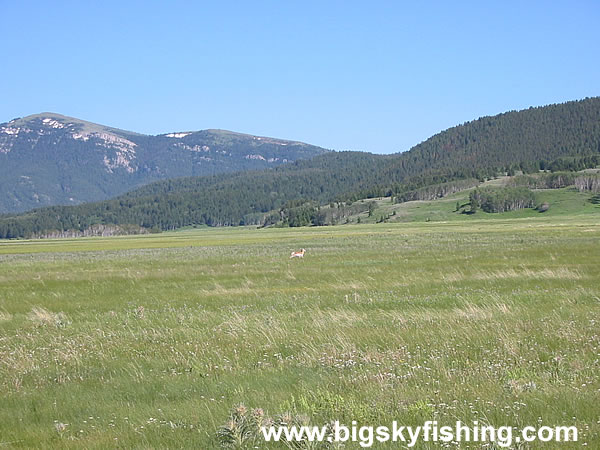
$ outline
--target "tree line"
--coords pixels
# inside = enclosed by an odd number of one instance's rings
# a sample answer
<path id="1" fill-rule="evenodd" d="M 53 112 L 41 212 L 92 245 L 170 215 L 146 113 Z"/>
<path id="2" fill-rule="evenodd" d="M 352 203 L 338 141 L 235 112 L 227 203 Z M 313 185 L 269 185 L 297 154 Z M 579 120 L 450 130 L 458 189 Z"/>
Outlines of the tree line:
<path id="1" fill-rule="evenodd" d="M 470 212 L 473 213 L 480 209 L 489 213 L 498 213 L 517 210 L 527 208 L 532 208 L 536 206 L 536 196 L 530 189 L 523 187 L 514 187 L 492 188 L 488 187 L 474 190 L 470 195 Z"/>
<path id="2" fill-rule="evenodd" d="M 472 179 L 481 181 L 520 170 L 526 172 L 557 169 L 572 170 L 597 165 L 600 157 L 600 97 L 482 118 L 442 132 L 406 152 L 392 155 L 376 155 L 358 152 L 333 152 L 266 170 L 159 181 L 110 200 L 73 206 L 59 206 L 37 209 L 23 214 L 0 216 L 0 238 L 26 237 L 50 231 L 85 230 L 94 225 L 134 225 L 152 231 L 169 230 L 191 225 L 228 226 L 245 225 L 261 225 L 274 218 L 274 211 L 287 224 L 309 223 L 318 225 L 324 221 L 318 206 L 336 201 L 348 205 L 362 198 L 393 197 L 400 199 L 441 195 L 454 188 L 452 182 L 473 183 Z M 524 199 L 516 199 L 516 205 Z"/>

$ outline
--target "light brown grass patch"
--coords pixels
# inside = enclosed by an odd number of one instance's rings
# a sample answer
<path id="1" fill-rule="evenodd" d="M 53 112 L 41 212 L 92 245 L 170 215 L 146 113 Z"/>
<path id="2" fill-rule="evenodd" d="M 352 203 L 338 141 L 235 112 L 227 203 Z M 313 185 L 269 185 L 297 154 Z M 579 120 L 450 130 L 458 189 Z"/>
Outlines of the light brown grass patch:
<path id="1" fill-rule="evenodd" d="M 49 311 L 42 307 L 36 307 L 38 306 L 32 308 L 31 312 L 28 315 L 28 319 L 40 326 L 44 326 L 49 325 L 58 327 L 62 327 L 68 325 L 68 320 L 65 314 L 61 312 L 55 313 Z"/>
<path id="2" fill-rule="evenodd" d="M 520 271 L 513 269 L 500 270 L 496 271 L 480 272 L 474 273 L 471 277 L 472 279 L 490 281 L 502 279 L 527 278 L 532 279 L 569 279 L 578 280 L 583 278 L 581 274 L 577 271 L 562 267 L 553 269 L 547 268 L 540 270 L 525 269 Z"/>

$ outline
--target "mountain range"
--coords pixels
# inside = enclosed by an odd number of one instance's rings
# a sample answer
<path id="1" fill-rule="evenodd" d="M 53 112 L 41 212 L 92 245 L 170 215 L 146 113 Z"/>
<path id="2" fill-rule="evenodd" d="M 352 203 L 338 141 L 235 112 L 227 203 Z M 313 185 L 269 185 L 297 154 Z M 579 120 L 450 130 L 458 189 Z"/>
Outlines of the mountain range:
<path id="1" fill-rule="evenodd" d="M 549 169 L 572 170 L 595 166 L 600 163 L 600 96 L 582 100 L 516 111 L 480 118 L 449 129 L 435 135 L 406 152 L 390 155 L 377 155 L 361 152 L 334 152 L 315 148 L 316 156 L 265 169 L 163 180 L 154 182 L 108 200 L 74 206 L 56 206 L 36 209 L 22 214 L 6 214 L 0 217 L 0 238 L 48 235 L 49 231 L 86 230 L 97 225 L 132 225 L 143 229 L 166 230 L 192 225 L 207 225 L 212 226 L 268 223 L 284 209 L 300 207 L 307 202 L 318 204 L 337 202 L 350 203 L 359 199 L 378 196 L 411 197 L 403 194 L 415 189 L 456 180 L 483 179 L 517 171 L 532 172 Z M 167 136 L 161 139 L 187 139 Z"/>
<path id="2" fill-rule="evenodd" d="M 53 113 L 43 113 L 13 120 L 0 125 L 0 213 L 23 211 L 43 206 L 77 204 L 109 198 L 156 180 L 188 176 L 199 176 L 246 170 L 258 170 L 317 155 L 327 151 L 323 148 L 298 142 L 217 130 L 177 132 L 152 136 L 117 129 Z"/>

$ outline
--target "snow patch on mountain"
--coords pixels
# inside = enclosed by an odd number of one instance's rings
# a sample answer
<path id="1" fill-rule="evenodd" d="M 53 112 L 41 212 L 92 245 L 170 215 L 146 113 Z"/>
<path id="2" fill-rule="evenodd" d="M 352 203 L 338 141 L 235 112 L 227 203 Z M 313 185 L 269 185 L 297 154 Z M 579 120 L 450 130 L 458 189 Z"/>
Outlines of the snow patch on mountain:
<path id="1" fill-rule="evenodd" d="M 57 129 L 64 128 L 67 126 L 59 121 L 51 118 L 44 118 L 42 121 L 43 124 L 49 127 Z"/>
<path id="2" fill-rule="evenodd" d="M 0 130 L 2 133 L 10 135 L 18 135 L 21 129 L 17 127 L 16 128 L 12 127 L 2 127 Z"/>
<path id="3" fill-rule="evenodd" d="M 252 160 L 259 160 L 266 161 L 266 160 L 262 155 L 256 154 L 249 154 L 245 156 L 245 159 Z"/>
<path id="4" fill-rule="evenodd" d="M 183 149 L 188 151 L 195 152 L 208 152 L 210 151 L 210 147 L 206 145 L 195 145 L 191 146 L 183 143 L 177 143 L 172 145 L 174 146 L 174 147 Z"/>
<path id="5" fill-rule="evenodd" d="M 83 134 L 75 132 L 74 131 L 71 135 L 72 138 L 76 140 L 80 140 L 87 141 L 89 140 L 90 136 L 89 134 Z"/>

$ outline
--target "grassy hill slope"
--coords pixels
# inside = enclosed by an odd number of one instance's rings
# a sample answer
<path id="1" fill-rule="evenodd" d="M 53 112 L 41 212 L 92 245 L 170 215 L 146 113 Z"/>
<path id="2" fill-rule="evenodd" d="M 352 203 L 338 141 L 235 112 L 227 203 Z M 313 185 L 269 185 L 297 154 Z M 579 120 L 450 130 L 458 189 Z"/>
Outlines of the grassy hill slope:
<path id="1" fill-rule="evenodd" d="M 402 203 L 393 203 L 390 198 L 379 198 L 360 200 L 361 203 L 375 202 L 376 206 L 369 217 L 366 205 L 361 212 L 348 215 L 348 223 L 352 224 L 361 223 L 376 223 L 383 220 L 388 223 L 435 222 L 471 222 L 475 220 L 483 220 L 528 219 L 543 221 L 549 217 L 578 216 L 600 216 L 600 205 L 591 202 L 592 194 L 579 192 L 573 186 L 559 189 L 543 189 L 534 191 L 539 204 L 547 203 L 551 206 L 547 211 L 542 213 L 532 208 L 527 208 L 516 211 L 509 211 L 501 213 L 488 213 L 480 211 L 473 215 L 461 213 L 469 202 L 469 195 L 474 189 L 465 190 L 439 199 L 424 201 L 413 201 Z M 481 186 L 494 186 L 505 180 L 500 179 L 484 183 Z M 462 207 L 461 211 L 456 211 L 457 202 Z M 322 210 L 327 212 L 330 206 L 323 206 Z"/>

